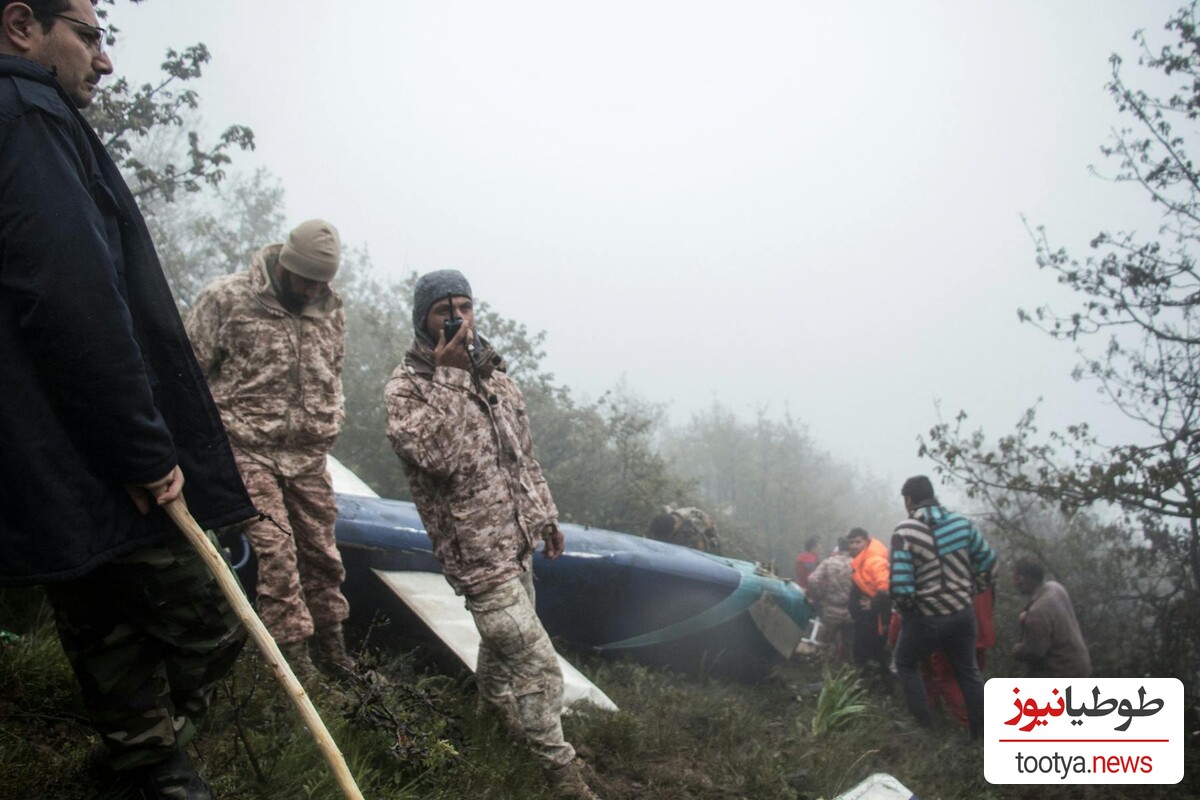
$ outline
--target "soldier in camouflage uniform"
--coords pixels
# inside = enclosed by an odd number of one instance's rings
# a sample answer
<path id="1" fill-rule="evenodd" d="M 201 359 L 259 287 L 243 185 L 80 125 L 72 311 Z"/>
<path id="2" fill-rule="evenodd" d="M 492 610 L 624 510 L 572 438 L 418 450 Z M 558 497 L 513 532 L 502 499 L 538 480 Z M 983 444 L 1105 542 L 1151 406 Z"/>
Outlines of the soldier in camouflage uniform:
<path id="1" fill-rule="evenodd" d="M 227 674 L 240 652 L 244 637 L 235 614 L 189 543 L 181 539 L 119 557 L 74 582 L 49 584 L 44 588 L 55 609 L 64 650 L 71 662 L 86 666 L 79 676 L 82 693 L 96 727 L 112 753 L 111 762 L 116 769 L 138 767 L 161 750 L 192 739 L 212 697 L 215 681 Z M 112 608 L 136 608 L 146 602 L 158 612 L 132 620 L 113 615 Z M 170 602 L 176 597 L 187 597 L 188 603 Z"/>
<path id="2" fill-rule="evenodd" d="M 564 740 L 561 724 L 563 681 L 556 653 L 535 611 L 532 560 L 537 540 L 545 540 L 545 557 L 556 558 L 563 550 L 563 535 L 557 524 L 557 510 L 537 460 L 521 391 L 507 375 L 502 358 L 475 332 L 471 288 L 460 272 L 447 269 L 422 276 L 416 286 L 413 307 L 414 343 L 386 386 L 387 434 L 399 458 L 448 583 L 465 598 L 481 637 L 476 677 L 481 697 L 506 719 L 509 729 L 518 732 L 546 769 L 549 780 L 561 797 L 596 798 L 586 784 L 572 746 Z M 453 315 L 462 319 L 461 327 L 447 338 L 445 324 Z"/>
<path id="3" fill-rule="evenodd" d="M 719 539 L 715 530 L 715 526 L 710 516 L 698 508 L 692 507 L 676 508 L 668 505 L 662 513 L 651 520 L 648 533 L 650 538 L 719 555 L 721 551 Z"/>
<path id="4" fill-rule="evenodd" d="M 258 562 L 257 605 L 261 618 L 301 680 L 312 685 L 318 666 L 335 676 L 356 667 L 346 652 L 342 624 L 350 609 L 340 589 L 345 573 L 334 539 L 336 503 L 325 460 L 341 430 L 345 415 L 341 375 L 344 361 L 344 316 L 341 298 L 330 284 L 340 263 L 340 241 L 335 227 L 321 220 L 310 220 L 293 229 L 285 243 L 268 245 L 254 255 L 247 271 L 219 278 L 203 290 L 187 320 L 187 330 L 226 427 L 243 477 L 257 508 L 268 517 L 247 529 Z M 308 649 L 310 636 L 315 644 L 311 656 Z"/>
<path id="5" fill-rule="evenodd" d="M 184 497 L 194 517 L 207 528 L 247 521 L 255 513 L 238 473 L 221 421 L 192 353 L 144 220 L 120 172 L 79 110 L 91 104 L 101 77 L 113 71 L 90 0 L 28 0 L 0 5 L 0 453 L 0 586 L 42 584 L 53 607 L 63 648 L 78 679 L 85 708 L 112 762 L 146 799 L 211 800 L 211 792 L 185 750 L 208 703 L 213 682 L 227 673 L 245 637 L 205 565 L 159 506 Z"/>
<path id="6" fill-rule="evenodd" d="M 844 537 L 839 539 L 837 549 L 817 566 L 809 577 L 806 594 L 819 608 L 821 622 L 825 629 L 821 640 L 830 644 L 829 655 L 841 661 L 845 656 L 853 636 L 853 623 L 849 608 L 850 597 L 853 585 L 851 561 L 848 551 L 849 545 Z"/>

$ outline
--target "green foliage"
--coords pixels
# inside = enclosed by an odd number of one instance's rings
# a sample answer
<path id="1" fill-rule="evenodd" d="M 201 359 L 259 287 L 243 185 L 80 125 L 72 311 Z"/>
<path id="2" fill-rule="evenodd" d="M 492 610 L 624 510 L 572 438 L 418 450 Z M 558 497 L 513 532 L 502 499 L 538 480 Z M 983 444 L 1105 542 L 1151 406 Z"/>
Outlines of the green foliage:
<path id="1" fill-rule="evenodd" d="M 1060 565 L 1079 565 L 1080 582 L 1069 587 L 1074 596 L 1102 575 L 1113 602 L 1088 597 L 1110 617 L 1093 629 L 1093 643 L 1124 667 L 1185 676 L 1192 692 L 1200 685 L 1200 563 L 1200 278 L 1195 261 L 1200 235 L 1200 176 L 1187 152 L 1197 144 L 1195 122 L 1200 102 L 1200 35 L 1196 2 L 1173 14 L 1164 27 L 1173 42 L 1154 46 L 1142 30 L 1134 35 L 1140 82 L 1175 87 L 1162 97 L 1131 84 L 1123 58 L 1113 55 L 1108 90 L 1118 110 L 1130 120 L 1101 151 L 1116 165 L 1112 180 L 1139 188 L 1164 219 L 1155 237 L 1132 230 L 1102 231 L 1092 238 L 1089 254 L 1081 259 L 1052 244 L 1043 227 L 1032 232 L 1039 266 L 1076 294 L 1076 307 L 1061 312 L 1046 305 L 1018 315 L 1057 339 L 1077 344 L 1082 359 L 1074 377 L 1095 382 L 1110 402 L 1141 429 L 1129 442 L 1103 443 L 1086 422 L 1040 435 L 1034 407 L 1024 414 L 1014 432 L 992 442 L 980 431 L 964 431 L 966 414 L 933 427 L 921 451 L 934 460 L 943 477 L 963 484 L 971 495 L 986 502 L 1002 531 L 1013 532 L 1016 544 Z M 1060 509 L 1062 517 L 1048 521 L 1067 535 L 1055 538 L 1029 524 L 1020 495 Z M 1144 645 L 1141 669 L 1128 661 L 1129 649 L 1116 629 L 1153 624 L 1150 636 L 1133 636 Z M 1073 532 L 1080 525 L 1086 532 L 1087 548 Z"/>
<path id="2" fill-rule="evenodd" d="M 1196 673 L 1197 626 L 1200 622 L 1184 540 L 1172 532 L 1170 523 L 1158 514 L 1134 514 L 1099 505 L 1089 509 L 1063 508 L 1052 493 L 1036 490 L 1034 480 L 1021 473 L 1002 477 L 997 466 L 999 455 L 1019 461 L 1036 431 L 1032 412 L 990 451 L 981 431 L 963 435 L 958 426 L 935 428 L 931 453 L 943 474 L 966 488 L 969 495 L 985 507 L 978 520 L 1002 560 L 996 571 L 1000 581 L 1007 580 L 1011 564 L 1019 555 L 1034 555 L 1046 565 L 1047 577 L 1061 582 L 1069 591 L 1097 675 L 1171 675 L 1181 677 L 1189 687 L 1198 685 Z M 1001 593 L 997 595 L 997 626 L 1000 646 L 1009 649 L 1019 635 L 1013 622 L 1025 599 Z"/>
<path id="3" fill-rule="evenodd" d="M 455 687 L 446 676 L 418 675 L 405 659 L 393 659 L 391 665 L 379 667 L 381 672 L 403 678 L 383 685 L 364 680 L 359 681 L 345 690 L 353 699 L 352 706 L 346 715 L 353 727 L 365 731 L 371 731 L 397 762 L 400 769 L 417 769 L 419 773 L 449 769 L 460 765 L 465 746 L 459 716 L 444 699 Z"/>
<path id="4" fill-rule="evenodd" d="M 885 525 L 896 514 L 881 487 L 869 483 L 813 446 L 803 429 L 790 416 L 778 423 L 761 414 L 754 424 L 742 423 L 730 412 L 716 405 L 710 415 L 697 415 L 683 431 L 669 431 L 663 408 L 641 398 L 621 384 L 594 402 L 580 402 L 544 368 L 544 334 L 505 317 L 485 302 L 476 301 L 477 328 L 505 358 L 509 373 L 523 389 L 539 458 L 563 519 L 630 533 L 643 533 L 649 520 L 667 504 L 706 506 L 717 518 L 727 553 L 763 560 L 777 559 L 788 565 L 806 537 L 815 530 L 826 533 L 828 544 L 855 524 Z M 385 497 L 406 498 L 409 490 L 384 435 L 383 386 L 412 341 L 411 300 L 416 272 L 397 282 L 379 277 L 365 253 L 349 254 L 338 278 L 347 316 L 347 360 L 344 377 L 348 421 L 334 454 Z"/>
<path id="5" fill-rule="evenodd" d="M 752 422 L 741 419 L 732 410 L 715 401 L 709 409 L 694 414 L 686 425 L 667 434 L 664 450 L 669 462 L 687 479 L 697 484 L 700 501 L 716 520 L 727 549 L 761 560 L 777 562 L 781 574 L 791 575 L 791 562 L 809 536 L 816 536 L 825 547 L 830 549 L 838 537 L 857 525 L 880 534 L 899 514 L 894 492 L 866 479 L 815 446 L 803 425 L 786 411 L 776 420 L 761 408 Z"/>
<path id="6" fill-rule="evenodd" d="M 180 50 L 168 49 L 161 67 L 163 74 L 156 82 L 148 82 L 135 87 L 123 76 L 102 84 L 92 105 L 84 112 L 117 165 L 130 177 L 134 193 L 141 202 L 157 196 L 171 203 L 179 192 L 194 193 L 206 187 L 215 187 L 225 178 L 225 169 L 231 162 L 230 151 L 254 149 L 254 134 L 250 128 L 240 125 L 230 125 L 210 144 L 202 144 L 200 134 L 194 130 L 186 130 L 187 122 L 199 108 L 200 100 L 196 90 L 182 86 L 200 78 L 211 56 L 203 42 Z M 184 131 L 187 146 L 173 158 L 159 163 L 151 163 L 138 157 L 137 148 L 148 137 L 161 135 L 164 129 Z M 109 45 L 113 44 L 119 29 L 109 25 Z M 107 9 L 97 9 L 100 17 L 107 18 Z"/>
<path id="7" fill-rule="evenodd" d="M 140 203 L 162 264 L 182 313 L 186 314 L 200 291 L 215 278 L 246 269 L 254 252 L 267 244 L 282 241 L 286 233 L 283 208 L 284 190 L 279 180 L 261 168 L 251 175 L 233 175 L 211 191 L 183 195 L 170 202 L 161 197 L 144 198 Z M 148 143 L 169 154 L 172 150 L 170 136 L 156 137 Z M 145 151 L 145 158 L 159 158 Z"/>
<path id="8" fill-rule="evenodd" d="M 347 248 L 336 284 L 343 299 L 346 321 L 346 360 L 343 372 L 343 385 L 346 402 L 346 424 L 333 453 L 382 496 L 400 499 L 409 498 L 408 485 L 386 437 L 386 411 L 383 404 L 384 387 L 392 372 L 401 362 L 412 341 L 411 304 L 414 275 L 402 282 L 384 280 L 376 273 L 367 251 Z"/>
<path id="9" fill-rule="evenodd" d="M 780 800 L 797 797 L 788 779 L 793 766 L 786 737 L 791 728 L 780 720 L 793 709 L 777 695 L 778 686 L 756 686 L 692 679 L 630 663 L 585 663 L 593 680 L 606 689 L 623 711 L 615 715 L 597 714 L 584 717 L 579 735 L 606 785 L 629 786 L 630 792 L 598 792 L 603 796 L 690 797 L 749 797 Z"/>
<path id="10" fill-rule="evenodd" d="M 1079 296 L 1078 307 L 1062 314 L 1046 305 L 1020 315 L 1059 340 L 1079 342 L 1095 336 L 1103 337 L 1093 351 L 1084 351 L 1076 376 L 1093 380 L 1119 409 L 1146 429 L 1142 442 L 1103 447 L 1085 424 L 1051 437 L 1051 443 L 1068 454 L 1072 465 L 1062 468 L 1051 461 L 1055 448 L 1035 452 L 1037 488 L 1069 508 L 1099 500 L 1120 503 L 1124 508 L 1193 521 L 1200 513 L 1196 491 L 1200 469 L 1200 438 L 1195 434 L 1200 407 L 1198 360 L 1200 349 L 1200 276 L 1196 273 L 1194 249 L 1200 236 L 1200 177 L 1186 151 L 1194 146 L 1196 110 L 1200 101 L 1200 40 L 1194 3 L 1178 11 L 1164 27 L 1177 41 L 1155 48 L 1140 30 L 1134 36 L 1142 80 L 1152 82 L 1165 75 L 1176 88 L 1166 97 L 1155 96 L 1127 81 L 1121 56 L 1111 57 L 1112 76 L 1107 88 L 1118 110 L 1131 118 L 1131 127 L 1118 129 L 1102 153 L 1117 164 L 1113 180 L 1140 188 L 1165 219 L 1157 237 L 1148 239 L 1136 231 L 1101 231 L 1090 241 L 1091 254 L 1081 260 L 1051 245 L 1043 228 L 1034 232 L 1038 264 Z M 1180 531 L 1192 539 L 1190 556 L 1195 576 L 1200 579 L 1200 556 L 1194 531 Z"/>
<path id="11" fill-rule="evenodd" d="M 580 402 L 544 368 L 544 332 L 534 332 L 480 301 L 476 307 L 477 326 L 505 358 L 510 375 L 523 387 L 540 459 L 564 519 L 638 534 L 665 505 L 705 505 L 718 521 L 727 553 L 789 564 L 805 536 L 815 530 L 828 534 L 828 543 L 851 526 L 863 524 L 863 495 L 856 491 L 857 476 L 814 449 L 803 430 L 789 417 L 777 424 L 761 413 L 755 426 L 744 426 L 729 415 L 727 431 L 710 428 L 699 417 L 688 432 L 668 437 L 664 410 L 619 385 L 595 402 Z M 246 268 L 253 251 L 284 236 L 283 186 L 266 171 L 224 180 L 230 146 L 253 146 L 249 132 L 234 125 L 211 149 L 199 148 L 197 134 L 186 130 L 200 102 L 189 82 L 198 79 L 210 56 L 202 44 L 181 52 L 169 51 L 161 82 L 132 90 L 125 80 L 116 81 L 93 106 L 93 122 L 134 185 L 177 300 L 185 313 L 200 290 L 216 277 Z M 378 276 L 366 250 L 347 246 L 336 284 L 346 304 L 347 358 L 343 376 L 348 420 L 334 454 L 384 496 L 406 499 L 409 490 L 384 434 L 383 386 L 411 343 L 411 298 L 416 272 L 396 281 Z M 694 467 L 722 470 L 731 457 L 732 489 L 717 485 Z M 829 512 L 838 506 L 855 509 L 853 517 Z M 664 437 L 679 445 L 664 452 Z"/>
<path id="12" fill-rule="evenodd" d="M 84 112 L 131 187 L 150 230 L 166 274 L 181 308 L 185 312 L 200 289 L 215 277 L 244 268 L 255 249 L 279 239 L 283 229 L 283 188 L 266 170 L 228 180 L 226 171 L 236 150 L 254 150 L 254 133 L 244 125 L 230 125 L 214 142 L 202 145 L 199 127 L 200 96 L 194 88 L 211 56 L 202 42 L 179 51 L 168 48 L 159 79 L 134 87 L 129 78 L 119 75 L 100 84 L 95 101 Z M 116 0 L 105 0 L 96 13 L 108 23 L 110 46 L 116 41 L 120 30 L 109 22 L 109 8 Z"/>
<path id="13" fill-rule="evenodd" d="M 1024 786 L 990 786 L 982 777 L 982 754 L 954 724 L 925 733 L 897 733 L 890 721 L 907 716 L 890 698 L 867 696 L 859 724 L 827 727 L 821 736 L 810 735 L 820 706 L 798 697 L 820 674 L 816 665 L 786 664 L 761 682 L 751 684 L 693 678 L 628 662 L 612 662 L 575 654 L 571 659 L 621 706 L 618 714 L 583 708 L 564 717 L 564 732 L 594 769 L 597 793 L 607 798 L 754 798 L 760 800 L 831 798 L 878 770 L 893 774 L 922 797 L 1016 800 L 1028 796 Z M 375 800 L 456 800 L 479 797 L 494 800 L 539 800 L 550 797 L 537 766 L 523 748 L 507 738 L 497 720 L 476 713 L 477 698 L 471 678 L 439 673 L 406 652 L 365 654 L 392 681 L 392 687 L 348 687 L 349 702 L 343 705 L 322 692 L 313 699 L 365 797 Z M 89 756 L 98 743 L 80 714 L 71 676 L 38 591 L 0 591 L 0 614 L 6 628 L 21 634 L 21 641 L 0 651 L 0 797 L 117 799 L 128 795 Z M 342 797 L 314 743 L 262 661 L 248 647 L 220 692 L 191 752 L 219 796 L 249 800 L 338 800 Z M 1077 797 L 1079 787 L 1039 786 L 1038 797 L 1060 800 Z M 1184 796 L 1176 786 L 1144 787 L 1137 796 L 1157 800 Z M 1187 774 L 1199 769 L 1195 748 L 1187 749 Z M 1097 798 L 1124 797 L 1117 791 Z"/>
<path id="14" fill-rule="evenodd" d="M 77 699 L 73 674 L 59 643 L 53 621 L 53 614 L 40 589 L 0 589 L 0 619 L 4 627 L 20 637 L 0 646 L 0 765 L 0 797 L 75 797 L 92 796 L 92 792 L 83 788 L 74 773 L 86 768 L 87 750 L 81 743 L 86 743 L 91 733 Z"/>
<path id="15" fill-rule="evenodd" d="M 823 671 L 823 686 L 819 695 L 809 729 L 814 736 L 822 736 L 862 718 L 863 714 L 868 710 L 867 696 L 856 671 L 848 665 L 843 665 L 832 672 L 827 668 Z"/>
<path id="16" fill-rule="evenodd" d="M 540 459 L 563 519 L 636 534 L 643 533 L 650 518 L 661 511 L 664 505 L 689 499 L 690 493 L 673 468 L 659 453 L 655 441 L 664 423 L 662 410 L 618 386 L 593 403 L 579 404 L 566 388 L 541 385 L 525 392 Z"/>

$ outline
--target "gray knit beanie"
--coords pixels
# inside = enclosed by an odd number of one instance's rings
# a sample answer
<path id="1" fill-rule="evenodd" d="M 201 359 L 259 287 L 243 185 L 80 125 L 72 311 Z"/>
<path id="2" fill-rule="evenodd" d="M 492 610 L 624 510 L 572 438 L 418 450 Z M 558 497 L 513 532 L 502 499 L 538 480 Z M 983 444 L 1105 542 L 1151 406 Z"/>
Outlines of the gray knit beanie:
<path id="1" fill-rule="evenodd" d="M 323 220 L 314 219 L 303 222 L 290 232 L 286 241 L 283 245 L 278 260 L 280 265 L 289 271 L 309 280 L 328 282 L 332 281 L 339 267 L 341 251 L 339 234 L 333 225 Z"/>
<path id="2" fill-rule="evenodd" d="M 471 287 L 464 275 L 456 270 L 448 269 L 431 272 L 419 277 L 415 286 L 412 317 L 414 332 L 423 339 L 429 339 L 424 328 L 431 307 L 439 300 L 449 295 L 472 298 Z"/>

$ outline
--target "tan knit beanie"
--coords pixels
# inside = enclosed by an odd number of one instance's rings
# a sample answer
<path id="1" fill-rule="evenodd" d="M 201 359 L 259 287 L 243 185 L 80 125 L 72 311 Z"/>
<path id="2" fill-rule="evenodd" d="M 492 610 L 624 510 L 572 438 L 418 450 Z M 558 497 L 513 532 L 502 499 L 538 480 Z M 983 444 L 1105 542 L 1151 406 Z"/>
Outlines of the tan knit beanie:
<path id="1" fill-rule="evenodd" d="M 291 231 L 279 254 L 279 264 L 287 270 L 310 280 L 329 282 L 334 278 L 340 263 L 340 240 L 337 230 L 332 224 L 320 219 L 314 219 L 303 222 Z"/>

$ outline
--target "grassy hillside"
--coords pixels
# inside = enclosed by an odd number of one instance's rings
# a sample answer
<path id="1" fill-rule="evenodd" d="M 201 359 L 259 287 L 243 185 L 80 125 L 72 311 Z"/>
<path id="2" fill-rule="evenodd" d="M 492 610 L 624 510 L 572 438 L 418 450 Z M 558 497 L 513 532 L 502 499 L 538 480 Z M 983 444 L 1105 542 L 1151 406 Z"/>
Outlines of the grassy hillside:
<path id="1" fill-rule="evenodd" d="M 877 770 L 893 773 L 924 800 L 1171 798 L 1195 797 L 1189 786 L 1131 788 L 990 786 L 982 779 L 982 749 L 969 747 L 965 734 L 947 722 L 928 734 L 893 724 L 907 718 L 896 697 L 866 695 L 857 704 L 852 681 L 835 678 L 821 699 L 822 666 L 815 662 L 788 663 L 754 684 L 732 683 L 701 675 L 685 676 L 632 664 L 575 656 L 575 661 L 622 709 L 620 713 L 580 712 L 565 718 L 568 736 L 597 771 L 596 789 L 604 799 L 651 798 L 658 800 L 813 800 L 833 797 Z M 476 715 L 476 697 L 471 675 L 447 669 L 438 652 L 400 648 L 376 650 L 370 635 L 367 655 L 396 682 L 387 688 L 349 687 L 345 704 L 325 694 L 315 700 L 367 798 L 374 800 L 494 798 L 501 800 L 537 800 L 545 795 L 538 770 L 491 719 Z M 0 627 L 21 635 L 4 646 L 0 658 L 0 794 L 4 800 L 115 800 L 125 795 L 95 757 L 96 742 L 81 713 L 72 677 L 38 592 L 0 592 Z M 254 652 L 246 650 L 191 752 L 223 800 L 336 800 L 341 796 L 316 748 Z M 1189 751 L 1189 777 L 1200 775 L 1194 746 Z"/>

